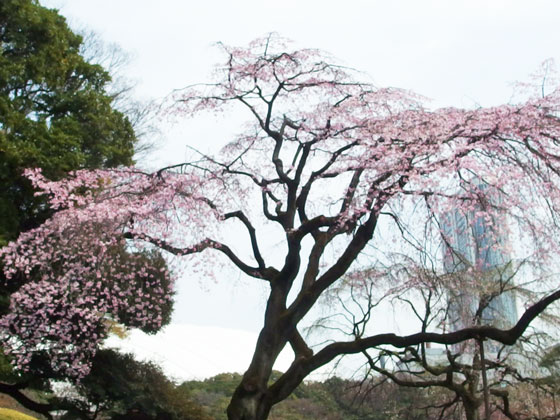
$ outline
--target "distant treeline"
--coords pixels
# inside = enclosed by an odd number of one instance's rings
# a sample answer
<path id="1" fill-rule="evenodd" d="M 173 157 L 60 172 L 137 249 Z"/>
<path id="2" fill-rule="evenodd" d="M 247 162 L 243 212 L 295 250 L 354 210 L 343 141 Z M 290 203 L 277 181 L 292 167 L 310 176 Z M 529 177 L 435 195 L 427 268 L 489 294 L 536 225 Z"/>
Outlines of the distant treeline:
<path id="1" fill-rule="evenodd" d="M 441 409 L 436 408 L 449 394 L 440 390 L 408 389 L 383 380 L 355 381 L 334 377 L 322 382 L 306 382 L 299 386 L 289 398 L 273 407 L 269 420 L 308 420 L 312 419 L 331 420 L 385 420 L 389 419 L 422 420 L 439 418 Z M 241 379 L 241 375 L 236 373 L 224 373 L 202 381 L 186 381 L 179 386 L 213 418 L 217 420 L 227 419 L 226 409 L 235 388 Z M 455 410 L 450 410 L 442 419 L 455 419 Z M 280 372 L 275 372 L 272 379 L 279 376 Z"/>

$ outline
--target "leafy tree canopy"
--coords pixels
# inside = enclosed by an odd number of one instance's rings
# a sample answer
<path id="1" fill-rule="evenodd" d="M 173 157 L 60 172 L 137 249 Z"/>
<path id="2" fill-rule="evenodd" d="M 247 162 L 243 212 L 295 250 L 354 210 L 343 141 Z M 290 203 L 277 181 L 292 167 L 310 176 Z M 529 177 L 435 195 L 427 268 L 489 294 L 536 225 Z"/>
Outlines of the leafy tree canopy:
<path id="1" fill-rule="evenodd" d="M 86 168 L 105 168 L 132 164 L 137 138 L 128 117 L 117 109 L 115 101 L 122 98 L 122 91 L 111 90 L 111 74 L 95 61 L 103 61 L 103 57 L 96 57 L 96 51 L 85 51 L 88 58 L 84 58 L 82 37 L 71 30 L 61 15 L 40 5 L 37 0 L 4 0 L 0 4 L 0 246 L 7 244 L 21 233 L 39 225 L 54 212 L 54 207 L 49 205 L 45 197 L 37 197 L 23 172 L 27 168 L 39 168 L 54 179 L 59 179 L 69 172 Z M 103 275 L 107 282 L 91 282 L 88 299 L 77 302 L 75 293 L 68 289 L 63 299 L 66 303 L 47 315 L 51 322 L 65 325 L 68 341 L 58 351 L 72 346 L 72 340 L 83 340 L 82 332 L 87 330 L 97 338 L 88 344 L 89 357 L 93 357 L 100 342 L 117 322 L 129 327 L 140 327 L 147 332 L 154 332 L 169 320 L 173 300 L 167 297 L 157 306 L 143 307 L 144 317 L 140 322 L 129 308 L 138 303 L 129 294 L 127 306 L 113 307 L 107 300 L 107 290 L 125 290 L 134 284 L 134 291 L 143 290 L 147 294 L 170 296 L 171 286 L 164 259 L 157 253 L 131 250 L 122 240 L 113 244 L 95 257 L 98 273 Z M 39 346 L 29 360 L 31 368 L 26 373 L 13 371 L 10 366 L 13 356 L 0 356 L 0 391 L 11 395 L 28 408 L 45 414 L 57 407 L 50 403 L 37 403 L 22 393 L 22 389 L 49 390 L 48 379 L 65 377 L 59 370 L 53 369 L 47 352 Z M 17 299 L 17 290 L 27 283 L 41 284 L 41 270 L 34 270 L 28 278 L 20 277 L 7 283 L 5 276 L 0 274 L 0 313 L 8 319 L 13 316 L 11 303 Z M 123 262 L 117 268 L 103 263 L 103 255 L 108 253 Z M 100 300 L 104 302 L 97 311 L 84 316 L 83 308 Z M 20 326 L 46 339 L 50 336 L 47 330 L 37 330 L 30 324 Z M 27 313 L 32 317 L 46 302 L 37 298 L 37 306 Z M 135 270 L 150 260 L 153 271 Z M 150 288 L 155 282 L 162 288 L 155 291 Z"/>
<path id="2" fill-rule="evenodd" d="M 56 11 L 43 8 L 36 0 L 5 0 L 0 3 L 0 215 L 0 244 L 15 238 L 18 233 L 41 223 L 45 216 L 44 200 L 34 198 L 30 184 L 21 176 L 23 169 L 30 167 L 40 167 L 53 178 L 59 178 L 69 171 L 81 168 L 105 167 L 131 164 L 136 137 L 127 118 L 112 107 L 112 97 L 105 92 L 111 76 L 100 66 L 88 63 L 79 53 L 82 38 L 71 31 L 63 18 Z"/>
<path id="3" fill-rule="evenodd" d="M 428 390 L 412 390 L 403 388 L 377 377 L 366 382 L 333 377 L 323 382 L 309 381 L 300 384 L 288 398 L 274 406 L 269 417 L 272 420 L 303 420 L 314 419 L 337 420 L 380 420 L 391 419 L 424 420 L 428 418 L 437 418 L 437 414 L 431 417 L 426 406 L 437 406 L 442 391 L 435 393 Z M 184 390 L 216 420 L 225 420 L 227 404 L 242 376 L 238 374 L 223 373 L 202 381 L 187 381 L 180 385 L 180 389 Z M 281 377 L 282 372 L 273 371 L 272 378 Z M 446 420 L 453 417 L 441 417 Z"/>
<path id="4" fill-rule="evenodd" d="M 152 363 L 136 361 L 131 354 L 120 354 L 112 350 L 101 350 L 96 355 L 93 361 L 91 374 L 76 385 L 75 389 L 83 401 L 82 408 L 83 412 L 96 413 L 116 419 L 142 418 L 151 419 L 180 420 L 210 420 L 210 418 L 200 406 L 191 398 L 189 393 L 178 387 L 163 374 L 160 367 Z M 69 412 L 70 419 L 74 414 Z M 78 406 L 78 397 L 75 402 Z"/>

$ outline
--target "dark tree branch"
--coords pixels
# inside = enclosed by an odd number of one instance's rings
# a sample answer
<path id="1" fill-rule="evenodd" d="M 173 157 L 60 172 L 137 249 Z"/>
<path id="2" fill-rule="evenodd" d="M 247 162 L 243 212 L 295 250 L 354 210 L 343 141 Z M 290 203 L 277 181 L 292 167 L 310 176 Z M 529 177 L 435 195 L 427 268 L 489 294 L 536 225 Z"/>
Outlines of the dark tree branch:
<path id="1" fill-rule="evenodd" d="M 228 257 L 231 262 L 246 274 L 254 278 L 269 280 L 275 275 L 276 270 L 272 268 L 268 268 L 252 267 L 243 262 L 227 245 L 211 239 L 205 239 L 194 245 L 184 248 L 175 247 L 167 242 L 142 233 L 124 232 L 123 237 L 127 239 L 140 240 L 150 243 L 159 247 L 159 248 L 177 256 L 184 256 L 202 252 L 207 249 L 213 249 L 221 252 Z"/>
<path id="2" fill-rule="evenodd" d="M 295 358 L 304 357 L 308 358 L 313 355 L 313 351 L 307 344 L 299 332 L 295 328 L 294 331 L 290 337 L 289 342 L 295 355 Z"/>
<path id="3" fill-rule="evenodd" d="M 354 173 L 351 180 L 346 192 L 345 196 L 340 209 L 339 213 L 343 213 L 347 211 L 355 195 L 356 189 L 360 180 L 360 178 L 363 172 L 363 169 L 357 169 Z"/>
<path id="4" fill-rule="evenodd" d="M 491 389 L 490 392 L 493 395 L 500 398 L 504 404 L 502 406 L 498 406 L 498 408 L 505 416 L 511 420 L 520 420 L 515 414 L 511 412 L 509 397 L 509 393 L 505 390 Z"/>
<path id="5" fill-rule="evenodd" d="M 338 260 L 320 277 L 315 281 L 311 287 L 298 295 L 288 310 L 293 318 L 293 322 L 297 323 L 309 310 L 314 304 L 322 293 L 331 285 L 343 276 L 373 235 L 377 221 L 377 215 L 373 211 L 366 222 L 358 228 L 354 236 Z"/>
<path id="6" fill-rule="evenodd" d="M 53 419 L 50 413 L 54 408 L 51 404 L 39 403 L 26 396 L 21 390 L 19 386 L 16 384 L 13 385 L 4 383 L 0 383 L 0 393 L 8 395 L 14 399 L 20 404 L 24 407 L 35 412 L 44 415 L 48 420 Z"/>
<path id="7" fill-rule="evenodd" d="M 415 388 L 426 388 L 435 386 L 448 387 L 448 379 L 442 380 L 432 379 L 434 380 L 421 380 L 423 381 L 407 380 L 401 378 L 394 373 L 389 371 L 385 369 L 380 368 L 367 352 L 362 352 L 368 361 L 369 367 L 373 370 L 390 379 L 395 383 L 400 386 L 410 387 Z"/>
<path id="8" fill-rule="evenodd" d="M 258 245 L 255 228 L 252 225 L 249 220 L 246 216 L 242 211 L 235 211 L 224 215 L 224 219 L 232 218 L 234 217 L 239 219 L 246 227 L 250 236 L 253 253 L 259 267 L 259 269 L 264 270 L 266 266 Z"/>
<path id="9" fill-rule="evenodd" d="M 271 392 L 279 401 L 287 397 L 306 376 L 318 368 L 328 363 L 338 356 L 361 353 L 369 349 L 385 345 L 400 348 L 419 345 L 427 342 L 451 345 L 473 339 L 491 339 L 507 345 L 513 345 L 525 331 L 531 322 L 538 316 L 551 304 L 560 298 L 560 291 L 556 291 L 529 307 L 513 328 L 504 330 L 489 326 L 479 326 L 462 329 L 451 333 L 440 333 L 428 332 L 418 333 L 406 336 L 399 336 L 395 334 L 381 334 L 348 342 L 338 342 L 328 345 L 310 358 L 295 360 L 290 367 L 278 381 L 269 388 Z"/>
<path id="10" fill-rule="evenodd" d="M 264 189 L 261 194 L 262 200 L 263 213 L 265 217 L 269 220 L 277 222 L 282 224 L 282 214 L 280 210 L 281 206 L 281 202 L 274 197 L 268 190 Z M 276 203 L 276 215 L 272 214 L 268 206 L 268 196 Z"/>
<path id="11" fill-rule="evenodd" d="M 302 283 L 301 291 L 308 289 L 314 282 L 319 272 L 319 265 L 321 256 L 322 256 L 326 246 L 328 243 L 328 239 L 327 235 L 323 234 L 314 235 L 315 239 L 315 242 L 313 246 L 308 259 L 308 263 L 304 275 Z"/>

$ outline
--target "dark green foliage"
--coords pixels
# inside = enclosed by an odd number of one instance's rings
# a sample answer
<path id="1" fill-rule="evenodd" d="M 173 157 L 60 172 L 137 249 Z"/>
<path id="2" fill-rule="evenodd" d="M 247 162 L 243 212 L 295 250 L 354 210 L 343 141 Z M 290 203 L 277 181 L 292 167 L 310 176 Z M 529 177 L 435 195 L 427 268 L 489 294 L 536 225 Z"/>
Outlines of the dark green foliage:
<path id="1" fill-rule="evenodd" d="M 79 52 L 82 38 L 71 31 L 63 18 L 56 11 L 43 8 L 36 0 L 1 0 L 0 5 L 0 246 L 17 237 L 19 233 L 36 226 L 45 220 L 50 212 L 43 197 L 35 197 L 30 183 L 21 175 L 24 168 L 41 167 L 47 176 L 55 180 L 71 170 L 131 164 L 136 138 L 127 118 L 112 107 L 112 97 L 105 91 L 111 78 L 103 68 L 85 61 Z M 8 311 L 10 295 L 22 285 L 15 281 L 6 283 L 0 273 L 0 316 Z M 0 374 L 11 375 L 1 367 Z"/>
<path id="2" fill-rule="evenodd" d="M 560 390 L 560 345 L 554 345 L 541 357 L 540 366 L 544 371 L 544 375 L 542 376 L 536 381 L 539 386 L 543 387 L 552 393 L 557 394 Z"/>
<path id="3" fill-rule="evenodd" d="M 35 0 L 2 0 L 0 4 L 0 215 L 0 244 L 16 237 L 18 233 L 37 225 L 49 214 L 41 199 L 34 197 L 29 183 L 21 177 L 22 170 L 28 167 L 41 167 L 48 178 L 58 178 L 70 170 L 131 164 L 136 139 L 131 124 L 124 115 L 112 107 L 112 97 L 105 92 L 111 77 L 102 67 L 86 62 L 78 52 L 83 39 L 68 28 L 64 18 L 55 11 L 42 7 Z"/>
<path id="4" fill-rule="evenodd" d="M 182 383 L 178 388 L 189 394 L 202 406 L 206 409 L 213 419 L 226 419 L 226 409 L 236 387 L 240 381 L 242 376 L 237 373 L 223 373 L 202 381 L 190 381 Z"/>
<path id="5" fill-rule="evenodd" d="M 72 170 L 131 164 L 136 140 L 131 124 L 124 115 L 112 107 L 112 98 L 106 91 L 111 78 L 101 66 L 88 63 L 79 53 L 82 38 L 71 31 L 63 18 L 55 11 L 41 7 L 36 0 L 2 0 L 0 4 L 0 246 L 16 238 L 19 233 L 37 226 L 49 216 L 50 212 L 43 197 L 36 197 L 29 181 L 21 175 L 23 170 L 32 167 L 40 167 L 48 178 L 55 179 Z M 16 282 L 5 283 L 0 273 L 0 315 L 6 313 L 9 303 L 8 295 L 21 286 Z"/>
<path id="6" fill-rule="evenodd" d="M 132 164 L 136 137 L 129 119 L 115 108 L 113 95 L 109 93 L 110 75 L 104 68 L 87 60 L 81 55 L 82 37 L 72 32 L 65 20 L 57 11 L 42 7 L 37 0 L 0 0 L 0 247 L 14 239 L 22 232 L 40 225 L 51 213 L 43 197 L 36 197 L 30 183 L 21 174 L 25 168 L 40 167 L 49 179 L 58 179 L 69 171 L 87 168 L 101 168 Z M 126 385 L 127 379 L 140 381 L 140 375 L 149 375 L 151 380 L 158 380 L 169 395 L 153 393 L 137 404 L 144 408 L 151 398 L 157 396 L 160 405 L 175 403 L 173 410 L 181 410 L 180 404 L 188 404 L 178 396 L 171 397 L 173 386 L 153 365 L 135 365 L 130 357 L 120 359 L 112 353 L 100 352 L 92 373 L 80 389 L 86 394 L 97 395 L 95 385 L 105 382 L 113 385 L 103 398 L 121 398 L 117 387 L 122 387 L 121 393 L 133 394 L 140 400 L 142 392 L 138 383 Z M 45 372 L 40 376 L 14 373 L 6 357 L 0 351 L 0 382 L 12 384 L 25 384 L 25 389 L 49 391 L 49 378 L 56 378 L 37 354 L 33 360 L 37 372 Z M 152 259 L 160 269 L 166 265 L 159 253 L 131 253 L 120 247 L 117 251 L 129 261 L 131 269 L 143 259 Z M 0 273 L 0 316 L 9 311 L 9 296 L 22 285 L 15 280 L 7 284 Z M 121 362 L 133 370 L 128 376 L 122 371 L 117 382 L 98 366 L 111 363 L 118 368 Z M 164 324 L 168 324 L 172 308 L 170 299 L 168 307 L 163 308 Z M 165 288 L 170 288 L 167 271 L 159 271 L 153 276 L 164 277 Z M 59 402 L 49 392 L 42 394 L 55 408 Z M 149 288 L 145 278 L 138 277 L 138 288 Z M 76 412 L 72 416 L 78 419 L 81 408 L 79 400 L 75 400 Z M 145 409 L 152 413 L 164 412 L 161 408 Z M 126 324 L 127 314 L 123 313 L 120 319 Z M 87 384 L 95 388 L 86 393 Z M 160 418 L 185 418 L 177 416 Z"/>
<path id="7" fill-rule="evenodd" d="M 555 345 L 550 348 L 543 356 L 540 363 L 541 367 L 542 367 L 552 372 L 558 373 L 560 369 L 560 345 Z"/>
<path id="8" fill-rule="evenodd" d="M 301 384 L 290 397 L 274 406 L 269 417 L 272 420 L 384 420 L 388 419 L 411 420 L 423 420 L 438 417 L 440 411 L 431 407 L 437 405 L 442 395 L 442 391 L 403 388 L 391 383 L 381 381 L 366 383 L 334 377 L 324 382 L 309 382 Z M 241 379 L 241 375 L 227 373 L 202 381 L 190 381 L 182 383 L 179 388 L 191 395 L 216 420 L 227 419 L 225 411 L 236 385 Z M 276 371 L 272 376 L 272 380 L 280 375 Z"/>
<path id="9" fill-rule="evenodd" d="M 104 92 L 110 77 L 100 66 L 89 64 L 79 54 L 81 38 L 69 29 L 63 17 L 55 11 L 41 7 L 36 0 L 1 0 L 0 5 L 0 246 L 17 237 L 19 233 L 40 224 L 50 214 L 43 198 L 35 197 L 30 184 L 21 174 L 26 167 L 41 167 L 47 175 L 54 178 L 62 176 L 66 171 L 88 167 L 112 166 L 131 163 L 135 138 L 132 128 L 126 117 L 111 107 L 112 98 Z M 9 295 L 21 285 L 16 282 L 5 283 L 0 273 L 0 316 L 8 311 Z M 0 364 L 0 375 L 4 380 L 15 379 L 7 361 L 2 357 Z"/>
<path id="10" fill-rule="evenodd" d="M 211 420 L 205 412 L 190 396 L 184 389 L 178 387 L 166 377 L 157 365 L 147 362 L 138 362 L 129 354 L 120 354 L 112 350 L 100 350 L 94 359 L 91 373 L 80 383 L 76 385 L 76 389 L 81 397 L 86 400 L 90 412 L 97 412 L 113 419 L 185 420 Z M 80 398 L 76 398 L 77 405 Z"/>

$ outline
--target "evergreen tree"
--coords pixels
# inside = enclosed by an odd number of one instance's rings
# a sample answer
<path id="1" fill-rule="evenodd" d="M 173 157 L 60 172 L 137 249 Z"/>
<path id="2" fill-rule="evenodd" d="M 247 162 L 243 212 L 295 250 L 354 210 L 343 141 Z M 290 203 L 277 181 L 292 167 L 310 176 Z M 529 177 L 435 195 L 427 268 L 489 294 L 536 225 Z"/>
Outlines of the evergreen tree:
<path id="1" fill-rule="evenodd" d="M 0 245 L 16 238 L 19 233 L 36 226 L 48 216 L 49 211 L 43 199 L 35 197 L 29 183 L 22 175 L 24 168 L 39 167 L 53 178 L 58 178 L 70 171 L 83 168 L 111 167 L 131 164 L 136 138 L 128 118 L 112 107 L 112 98 L 106 91 L 111 76 L 101 66 L 88 63 L 79 53 L 82 38 L 71 31 L 64 18 L 55 11 L 41 7 L 36 0 L 5 0 L 0 3 L 0 214 Z"/>
<path id="2" fill-rule="evenodd" d="M 15 239 L 21 233 L 38 226 L 54 212 L 44 196 L 36 197 L 29 181 L 22 175 L 25 168 L 39 168 L 54 179 L 59 179 L 71 171 L 83 169 L 106 168 L 133 164 L 134 147 L 138 140 L 128 116 L 116 109 L 115 101 L 118 94 L 111 91 L 111 76 L 107 70 L 95 63 L 95 57 L 84 58 L 82 37 L 71 30 L 62 16 L 56 11 L 41 6 L 37 0 L 2 0 L 0 4 L 0 247 Z M 3 354 L 0 358 L 0 391 L 9 394 L 28 408 L 48 415 L 54 403 L 39 403 L 25 396 L 21 389 L 32 389 L 49 392 L 48 379 L 56 376 L 40 356 L 34 359 L 32 373 L 14 373 L 7 358 Z M 7 281 L 0 269 L 0 315 L 10 312 L 10 296 L 25 283 L 20 278 Z M 159 254 L 131 254 L 122 244 L 113 250 L 132 267 L 135 261 L 150 259 L 166 265 Z M 162 309 L 162 324 L 169 322 L 172 300 L 168 300 Z M 169 287 L 165 274 L 160 274 L 164 287 Z M 65 402 L 57 407 L 72 409 L 72 405 Z M 143 328 L 148 332 L 156 332 L 153 328 Z M 139 274 L 137 282 L 144 281 Z M 122 317 L 126 325 L 126 313 Z M 101 324 L 100 329 L 108 327 Z"/>

